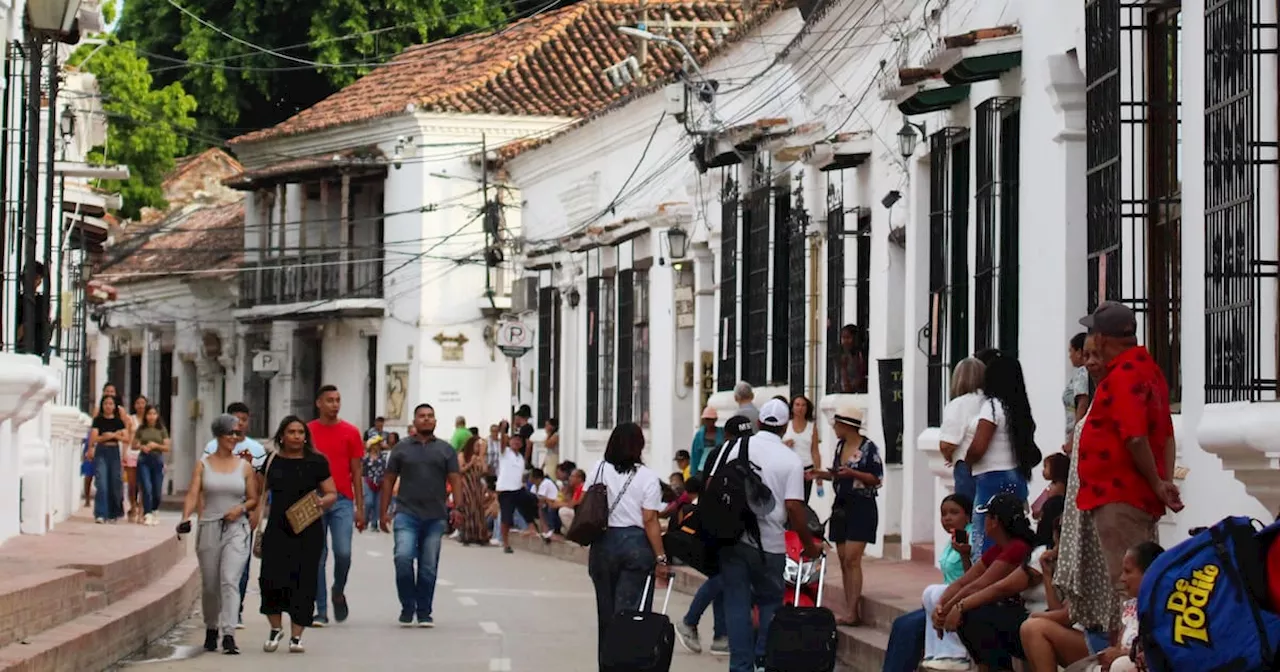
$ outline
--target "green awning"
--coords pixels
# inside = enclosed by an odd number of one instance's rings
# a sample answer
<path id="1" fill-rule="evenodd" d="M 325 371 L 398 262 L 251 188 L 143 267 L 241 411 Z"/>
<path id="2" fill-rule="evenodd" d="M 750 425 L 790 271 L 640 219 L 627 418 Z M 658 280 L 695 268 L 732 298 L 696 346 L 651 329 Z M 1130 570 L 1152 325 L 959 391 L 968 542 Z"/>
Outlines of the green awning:
<path id="1" fill-rule="evenodd" d="M 909 98 L 898 104 L 899 109 L 903 114 L 910 116 L 945 110 L 967 99 L 971 88 L 967 85 L 959 86 L 945 86 L 926 89 L 922 88 Z"/>
<path id="2" fill-rule="evenodd" d="M 1021 50 L 1010 52 L 962 58 L 956 65 L 942 74 L 945 81 L 954 86 L 961 86 L 996 79 L 1005 73 L 1021 65 Z"/>
<path id="3" fill-rule="evenodd" d="M 866 162 L 870 157 L 870 153 L 853 153 L 851 154 L 836 154 L 830 163 L 820 168 L 820 172 L 826 172 L 846 169 L 857 168 Z"/>

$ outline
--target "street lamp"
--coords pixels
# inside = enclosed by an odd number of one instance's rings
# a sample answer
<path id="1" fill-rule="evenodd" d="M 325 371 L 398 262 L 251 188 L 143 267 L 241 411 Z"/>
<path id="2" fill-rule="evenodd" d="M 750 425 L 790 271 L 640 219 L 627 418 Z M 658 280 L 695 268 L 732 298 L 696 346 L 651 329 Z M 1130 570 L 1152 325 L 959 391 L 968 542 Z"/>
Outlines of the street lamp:
<path id="1" fill-rule="evenodd" d="M 60 133 L 64 141 L 68 141 L 75 133 L 76 117 L 70 105 L 64 107 L 60 117 L 59 128 L 60 126 Z"/>
<path id="2" fill-rule="evenodd" d="M 683 54 L 685 61 L 701 79 L 705 79 L 695 59 L 686 46 L 678 40 L 665 36 L 658 35 L 645 30 L 628 26 L 617 26 L 618 31 L 625 35 L 646 41 L 669 45 L 678 49 Z"/>
<path id="3" fill-rule="evenodd" d="M 914 155 L 919 138 L 927 137 L 927 132 L 924 124 L 914 124 L 904 117 L 904 125 L 897 134 L 898 144 L 900 153 L 903 158 L 909 158 Z M 917 130 L 919 134 L 917 137 Z"/>
<path id="4" fill-rule="evenodd" d="M 682 259 L 687 255 L 688 234 L 684 229 L 678 226 L 675 226 L 668 229 L 666 234 L 668 249 L 668 256 L 674 261 Z"/>

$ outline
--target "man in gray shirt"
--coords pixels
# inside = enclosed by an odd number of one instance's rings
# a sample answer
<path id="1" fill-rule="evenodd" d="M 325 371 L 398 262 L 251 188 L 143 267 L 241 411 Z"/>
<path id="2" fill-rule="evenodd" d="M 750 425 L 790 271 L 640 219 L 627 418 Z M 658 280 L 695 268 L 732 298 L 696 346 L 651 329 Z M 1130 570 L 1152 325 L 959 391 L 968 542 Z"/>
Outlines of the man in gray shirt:
<path id="1" fill-rule="evenodd" d="M 753 427 L 758 427 L 759 415 L 759 411 L 753 402 L 754 398 L 754 391 L 751 385 L 744 381 L 739 381 L 734 389 L 734 398 L 739 407 L 734 414 L 745 417 L 752 422 Z"/>
<path id="2" fill-rule="evenodd" d="M 451 486 L 456 510 L 461 503 L 462 486 L 457 455 L 450 444 L 434 436 L 437 422 L 434 410 L 429 404 L 420 404 L 414 409 L 414 434 L 394 446 L 387 464 L 381 489 L 380 517 L 384 529 L 392 529 L 394 542 L 393 552 L 397 591 L 402 606 L 399 621 L 402 627 L 412 627 L 415 618 L 419 627 L 434 627 L 432 611 L 441 543 L 447 527 L 447 485 Z M 393 521 L 387 510 L 398 481 L 399 489 L 395 496 L 397 510 Z"/>

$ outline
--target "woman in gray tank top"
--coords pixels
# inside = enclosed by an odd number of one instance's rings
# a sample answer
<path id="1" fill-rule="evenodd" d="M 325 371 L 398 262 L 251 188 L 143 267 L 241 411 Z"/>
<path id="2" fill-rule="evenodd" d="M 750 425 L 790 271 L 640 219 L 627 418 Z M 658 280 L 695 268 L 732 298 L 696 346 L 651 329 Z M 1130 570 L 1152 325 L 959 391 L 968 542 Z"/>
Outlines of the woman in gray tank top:
<path id="1" fill-rule="evenodd" d="M 256 507 L 259 491 L 256 478 L 250 462 L 235 455 L 232 450 L 245 437 L 237 417 L 228 414 L 219 416 L 212 424 L 212 431 L 217 441 L 217 450 L 212 454 L 206 455 L 197 463 L 184 505 L 183 520 L 178 527 L 179 534 L 191 531 L 191 515 L 198 511 L 197 553 L 202 582 L 202 605 L 206 629 L 205 650 L 217 650 L 219 633 L 224 654 L 239 654 L 233 635 L 239 618 L 239 581 L 250 554 L 252 536 L 247 514 Z"/>

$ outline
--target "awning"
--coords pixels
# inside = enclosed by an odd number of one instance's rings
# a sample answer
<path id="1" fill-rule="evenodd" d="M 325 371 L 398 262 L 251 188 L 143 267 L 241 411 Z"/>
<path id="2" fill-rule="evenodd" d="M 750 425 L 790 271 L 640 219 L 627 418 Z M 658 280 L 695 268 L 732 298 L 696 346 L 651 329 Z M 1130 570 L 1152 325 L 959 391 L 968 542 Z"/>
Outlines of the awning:
<path id="1" fill-rule="evenodd" d="M 940 71 L 931 67 L 911 67 L 886 71 L 880 82 L 881 99 L 893 101 L 904 115 L 910 116 L 945 110 L 967 99 L 969 94 L 969 85 L 953 86 L 944 80 Z"/>
<path id="2" fill-rule="evenodd" d="M 238 174 L 223 180 L 224 185 L 233 189 L 248 191 L 273 187 L 278 184 L 303 182 L 327 176 L 348 175 L 354 178 L 386 174 L 388 162 L 383 152 L 375 146 L 365 146 L 326 154 L 290 159 L 252 170 L 245 170 Z"/>
<path id="3" fill-rule="evenodd" d="M 958 86 L 996 79 L 1005 73 L 1021 65 L 1021 35 L 1018 27 L 1010 25 L 975 30 L 941 39 L 930 53 L 927 66 L 941 73 L 946 83 Z"/>

